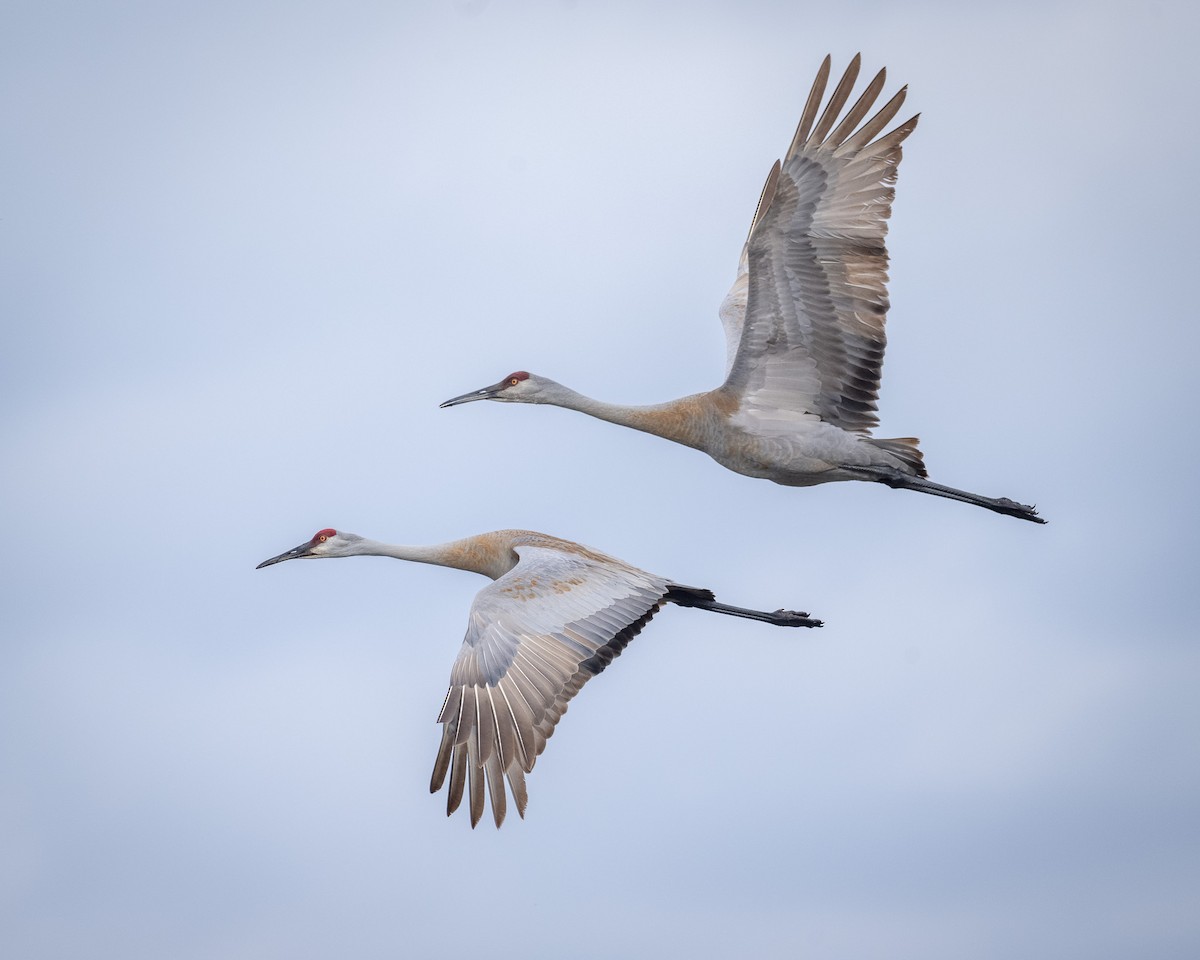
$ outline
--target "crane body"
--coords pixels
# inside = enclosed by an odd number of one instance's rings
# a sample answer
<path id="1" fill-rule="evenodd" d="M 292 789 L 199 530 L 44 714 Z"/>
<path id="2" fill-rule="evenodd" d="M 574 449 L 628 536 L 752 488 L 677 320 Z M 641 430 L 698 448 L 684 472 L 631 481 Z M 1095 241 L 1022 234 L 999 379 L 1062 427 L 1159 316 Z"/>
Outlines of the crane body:
<path id="1" fill-rule="evenodd" d="M 482 399 L 556 405 L 696 448 L 734 472 L 794 487 L 846 480 L 870 481 L 961 501 L 1032 522 L 1045 523 L 1034 507 L 1006 498 L 990 498 L 929 481 L 917 438 L 873 438 L 886 335 L 884 325 L 888 308 L 886 235 L 903 140 L 917 127 L 917 115 L 880 136 L 905 101 L 904 87 L 867 120 L 887 77 L 882 69 L 843 115 L 861 64 L 856 55 L 821 111 L 830 70 L 828 56 L 818 73 L 790 148 L 768 175 L 741 257 L 736 278 L 720 309 L 727 340 L 726 380 L 716 389 L 654 406 L 624 406 L 591 399 L 547 378 L 519 371 L 492 385 L 445 401 L 444 408 Z"/>
<path id="2" fill-rule="evenodd" d="M 528 800 L 525 779 L 572 698 L 589 679 L 602 671 L 666 603 L 790 627 L 820 627 L 822 622 L 796 610 L 761 611 L 718 603 L 710 590 L 679 584 L 568 540 L 526 530 L 502 530 L 434 546 L 397 546 L 326 528 L 298 547 L 258 564 L 259 569 L 288 560 L 378 555 L 476 572 L 494 581 L 477 595 L 470 612 L 466 636 L 451 672 L 450 684 L 438 720 L 444 727 L 430 787 L 436 793 L 448 780 L 447 815 L 454 813 L 467 793 L 472 827 L 482 818 L 486 789 L 497 828 L 503 822 L 507 809 L 505 779 L 522 817 Z"/>

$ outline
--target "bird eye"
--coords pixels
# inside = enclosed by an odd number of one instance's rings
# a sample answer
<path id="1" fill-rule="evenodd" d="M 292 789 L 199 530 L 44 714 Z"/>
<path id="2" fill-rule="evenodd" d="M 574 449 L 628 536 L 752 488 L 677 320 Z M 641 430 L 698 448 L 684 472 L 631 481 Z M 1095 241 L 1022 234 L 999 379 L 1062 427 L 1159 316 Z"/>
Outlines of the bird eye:
<path id="1" fill-rule="evenodd" d="M 321 535 L 318 539 L 322 542 L 328 541 L 328 537 L 325 535 Z"/>
<path id="2" fill-rule="evenodd" d="M 509 383 L 511 384 L 509 385 L 517 385 L 520 381 L 516 378 L 515 377 L 510 379 Z"/>

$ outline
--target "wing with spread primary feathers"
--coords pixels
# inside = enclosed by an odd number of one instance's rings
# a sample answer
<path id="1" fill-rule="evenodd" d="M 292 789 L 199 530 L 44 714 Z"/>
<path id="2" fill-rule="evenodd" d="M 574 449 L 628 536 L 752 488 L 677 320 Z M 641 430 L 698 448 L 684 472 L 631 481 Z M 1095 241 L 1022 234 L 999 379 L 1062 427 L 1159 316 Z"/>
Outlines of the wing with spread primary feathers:
<path id="1" fill-rule="evenodd" d="M 589 679 L 603 670 L 660 608 L 668 588 L 665 580 L 588 551 L 572 552 L 547 546 L 517 545 L 518 565 L 479 593 L 474 601 L 464 643 L 452 669 L 450 686 L 439 717 L 443 734 L 431 782 L 431 793 L 440 789 L 449 773 L 448 814 L 457 809 L 467 788 L 472 827 L 483 814 L 485 783 L 497 828 L 506 814 L 505 776 L 522 817 L 527 799 L 524 774 L 530 772 L 571 699 Z"/>
<path id="2" fill-rule="evenodd" d="M 857 78 L 860 60 L 856 55 L 818 118 L 829 75 L 829 57 L 822 64 L 789 151 L 768 177 L 733 286 L 720 310 L 731 349 L 725 388 L 740 398 L 740 414 L 767 422 L 788 421 L 800 413 L 866 436 L 877 423 L 876 403 L 885 342 L 887 254 L 884 242 L 903 141 L 917 125 L 916 116 L 875 140 L 901 107 L 907 90 L 902 89 L 864 123 L 886 80 L 882 69 L 850 109 L 841 114 Z"/>

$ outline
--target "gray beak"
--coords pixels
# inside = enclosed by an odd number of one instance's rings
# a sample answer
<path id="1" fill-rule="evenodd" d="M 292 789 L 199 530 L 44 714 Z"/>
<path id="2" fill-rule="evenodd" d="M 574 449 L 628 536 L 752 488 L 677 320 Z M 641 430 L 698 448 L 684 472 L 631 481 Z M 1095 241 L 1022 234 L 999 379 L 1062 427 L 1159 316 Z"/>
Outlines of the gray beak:
<path id="1" fill-rule="evenodd" d="M 255 569 L 261 569 L 268 566 L 288 560 L 307 557 L 312 546 L 312 540 L 270 559 L 264 561 L 257 565 Z"/>
<path id="2" fill-rule="evenodd" d="M 448 400 L 440 404 L 439 408 L 446 408 L 478 400 L 494 399 L 500 391 L 508 384 L 507 380 L 500 383 L 467 393 Z"/>

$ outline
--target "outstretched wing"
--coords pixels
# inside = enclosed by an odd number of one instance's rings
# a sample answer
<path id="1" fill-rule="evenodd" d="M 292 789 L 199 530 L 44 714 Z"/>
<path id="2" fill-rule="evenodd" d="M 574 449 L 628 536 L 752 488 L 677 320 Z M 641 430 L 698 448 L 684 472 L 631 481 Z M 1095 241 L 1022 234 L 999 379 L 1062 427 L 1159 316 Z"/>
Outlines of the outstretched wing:
<path id="1" fill-rule="evenodd" d="M 907 91 L 903 88 L 864 124 L 886 80 L 882 69 L 848 111 L 841 115 L 858 75 L 860 59 L 857 54 L 817 119 L 829 75 L 829 57 L 822 64 L 790 148 L 768 177 L 743 254 L 738 276 L 721 309 L 731 350 L 725 388 L 740 398 L 739 413 L 765 423 L 794 421 L 796 414 L 814 416 L 849 431 L 866 434 L 877 424 L 876 403 L 885 343 L 884 323 L 888 307 L 886 233 L 903 141 L 917 125 L 916 116 L 873 141 L 898 112 Z"/>
<path id="2" fill-rule="evenodd" d="M 438 719 L 443 725 L 443 734 L 431 782 L 431 793 L 441 788 L 449 772 L 448 815 L 458 808 L 469 778 L 470 819 L 473 827 L 483 813 L 485 779 L 497 828 L 506 813 L 505 776 L 522 817 L 527 798 L 523 774 L 530 772 L 572 697 L 591 678 L 603 670 L 659 609 L 668 590 L 665 580 L 595 554 L 566 552 L 545 546 L 519 545 L 517 566 L 479 593 L 472 606 L 466 637 L 451 672 L 451 683 Z"/>

